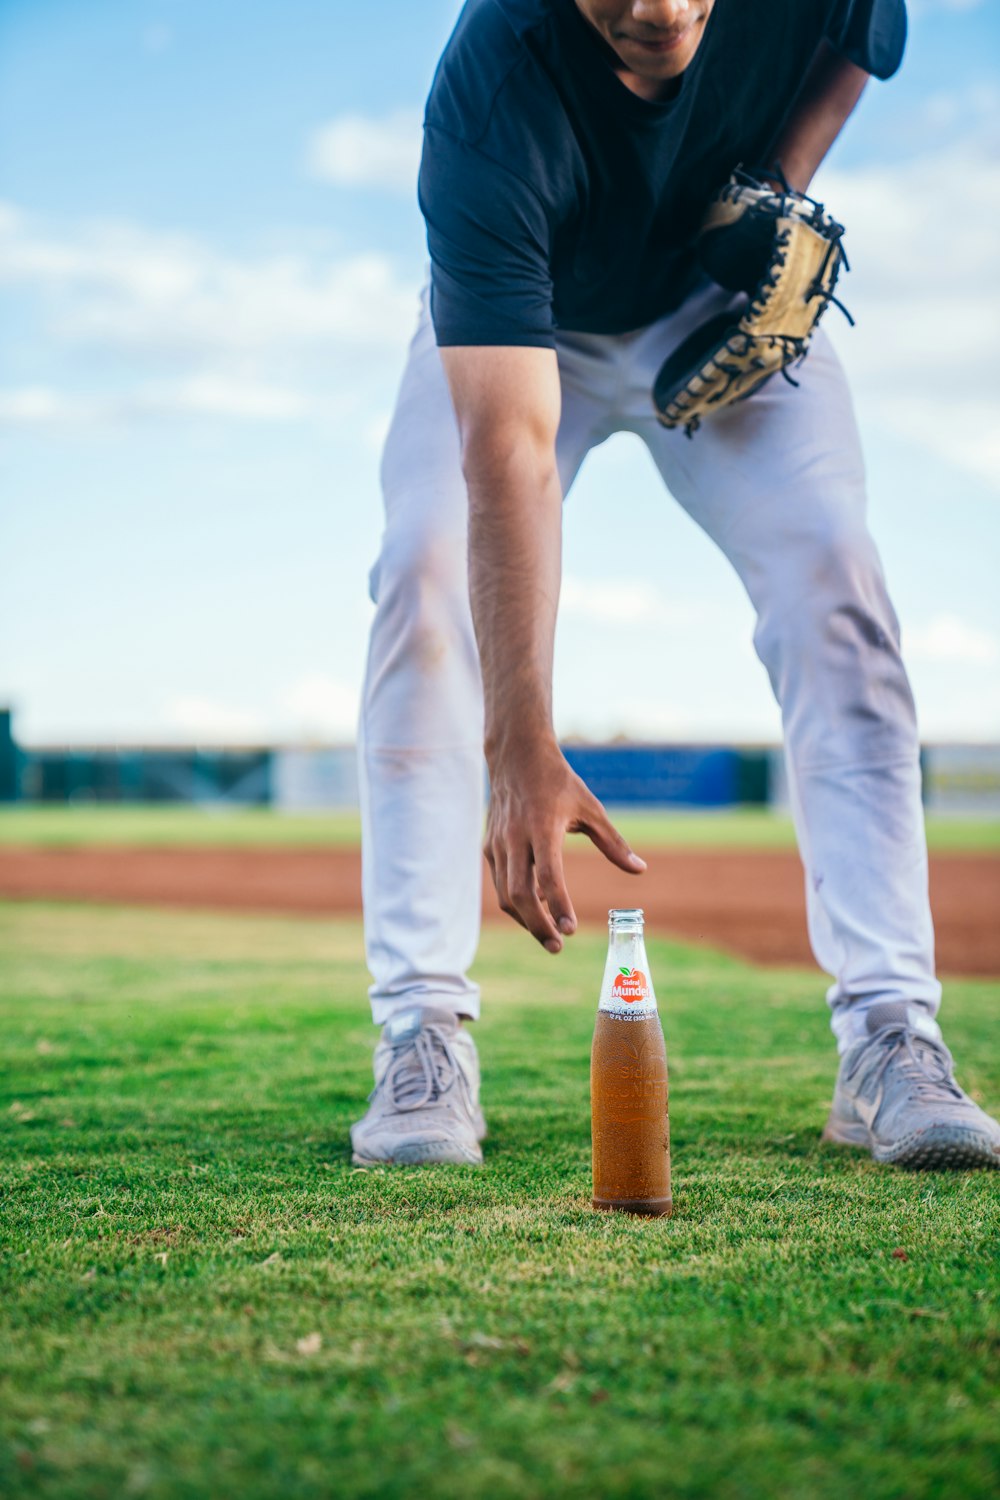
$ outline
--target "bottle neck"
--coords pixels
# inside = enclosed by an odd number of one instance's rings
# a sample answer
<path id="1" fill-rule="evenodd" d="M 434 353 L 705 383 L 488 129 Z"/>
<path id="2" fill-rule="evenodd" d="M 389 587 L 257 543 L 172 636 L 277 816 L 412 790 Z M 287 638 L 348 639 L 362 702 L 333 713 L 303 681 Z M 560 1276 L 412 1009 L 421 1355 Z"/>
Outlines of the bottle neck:
<path id="1" fill-rule="evenodd" d="M 643 1016 L 657 1013 L 657 1007 L 647 959 L 642 921 L 617 923 L 612 921 L 609 931 L 609 947 L 599 1006 L 600 1010 L 623 1016 Z"/>
<path id="2" fill-rule="evenodd" d="M 613 957 L 615 962 L 623 966 L 638 967 L 648 973 L 643 928 L 609 929 L 609 956 Z"/>

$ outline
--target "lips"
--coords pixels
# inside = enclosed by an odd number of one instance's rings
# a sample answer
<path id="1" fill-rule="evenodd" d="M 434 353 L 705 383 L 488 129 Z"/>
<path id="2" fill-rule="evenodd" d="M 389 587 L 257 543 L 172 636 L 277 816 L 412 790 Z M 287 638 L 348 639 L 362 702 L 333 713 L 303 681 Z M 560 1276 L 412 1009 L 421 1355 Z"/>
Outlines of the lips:
<path id="1" fill-rule="evenodd" d="M 672 36 L 664 38 L 652 38 L 648 39 L 629 35 L 628 39 L 645 50 L 656 52 L 667 52 L 677 49 L 689 35 L 693 28 L 693 23 L 680 32 Z"/>

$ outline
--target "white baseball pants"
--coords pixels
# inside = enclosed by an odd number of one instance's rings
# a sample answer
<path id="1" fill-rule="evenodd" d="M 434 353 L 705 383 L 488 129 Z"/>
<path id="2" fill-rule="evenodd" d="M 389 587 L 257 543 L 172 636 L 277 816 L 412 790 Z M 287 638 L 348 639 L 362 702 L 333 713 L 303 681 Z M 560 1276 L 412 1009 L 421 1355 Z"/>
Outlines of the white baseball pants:
<path id="1" fill-rule="evenodd" d="M 941 997 L 934 967 L 914 704 L 899 649 L 899 629 L 866 520 L 865 478 L 857 428 L 843 370 L 822 331 L 798 373 L 799 390 L 777 377 L 751 399 L 712 416 L 692 439 L 657 424 L 649 394 L 659 365 L 697 323 L 724 306 L 725 294 L 707 287 L 671 316 L 621 337 L 560 333 L 557 352 L 563 393 L 556 457 L 565 495 L 588 451 L 619 430 L 635 432 L 646 443 L 670 493 L 720 547 L 738 574 L 757 613 L 754 643 L 781 708 L 794 819 L 805 870 L 810 940 L 819 966 L 836 979 L 827 993 L 840 1046 L 849 1045 L 868 1003 L 904 999 L 936 1012 Z M 482 690 L 467 585 L 467 503 L 454 414 L 424 295 L 381 465 L 387 525 L 370 584 L 375 604 L 359 736 L 363 832 L 363 891 L 375 1023 L 416 1002 L 477 1017 L 480 994 L 468 977 L 479 934 L 484 779 Z"/>

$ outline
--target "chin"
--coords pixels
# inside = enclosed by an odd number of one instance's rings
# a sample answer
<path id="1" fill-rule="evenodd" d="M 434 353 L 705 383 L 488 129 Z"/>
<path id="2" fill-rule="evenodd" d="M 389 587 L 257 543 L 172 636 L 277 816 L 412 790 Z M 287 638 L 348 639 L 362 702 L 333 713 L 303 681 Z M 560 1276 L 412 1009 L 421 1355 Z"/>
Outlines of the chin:
<path id="1" fill-rule="evenodd" d="M 619 49 L 619 56 L 632 73 L 649 80 L 664 81 L 677 77 L 687 69 L 697 52 L 703 33 L 703 26 L 698 28 L 697 34 L 678 51 L 661 55 L 653 54 L 638 46 L 629 47 L 627 58 Z"/>
<path id="2" fill-rule="evenodd" d="M 660 59 L 655 63 L 642 69 L 642 75 L 648 79 L 659 81 L 668 81 L 679 76 L 686 70 L 693 58 L 696 49 L 692 49 L 689 55 L 683 58 Z"/>

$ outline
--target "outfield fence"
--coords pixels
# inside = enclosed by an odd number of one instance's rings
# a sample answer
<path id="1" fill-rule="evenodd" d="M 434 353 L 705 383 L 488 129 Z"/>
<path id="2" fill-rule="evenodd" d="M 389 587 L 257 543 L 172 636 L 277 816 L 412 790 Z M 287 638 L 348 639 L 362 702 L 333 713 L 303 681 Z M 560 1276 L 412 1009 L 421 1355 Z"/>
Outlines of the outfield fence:
<path id="1" fill-rule="evenodd" d="M 283 812 L 357 808 L 359 794 L 355 747 L 348 745 L 306 746 L 22 746 L 15 741 L 11 711 L 0 709 L 0 802 L 36 804 L 165 803 L 270 807 Z M 562 747 L 570 764 L 604 803 L 619 806 L 680 806 L 706 809 L 764 805 L 787 811 L 787 785 L 782 752 L 777 746 L 706 744 L 566 744 Z M 924 795 L 928 809 L 943 815 L 997 816 L 1000 812 L 1000 745 L 928 745 L 922 752 Z"/>

